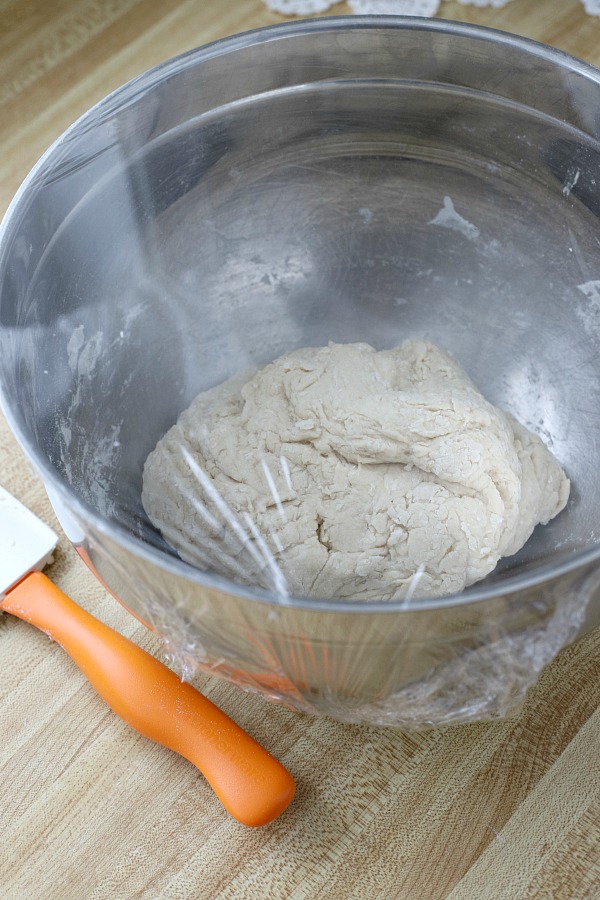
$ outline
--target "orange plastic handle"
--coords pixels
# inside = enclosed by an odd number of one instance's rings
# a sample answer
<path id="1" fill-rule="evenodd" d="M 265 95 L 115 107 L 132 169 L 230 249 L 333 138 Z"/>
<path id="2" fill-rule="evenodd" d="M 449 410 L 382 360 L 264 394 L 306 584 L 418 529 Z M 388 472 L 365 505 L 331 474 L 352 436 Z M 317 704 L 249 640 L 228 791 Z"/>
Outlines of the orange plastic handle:
<path id="1" fill-rule="evenodd" d="M 125 722 L 144 735 L 184 756 L 199 768 L 228 812 L 241 823 L 250 826 L 260 826 L 272 821 L 288 806 L 294 796 L 295 784 L 289 771 L 215 705 L 156 659 L 124 637 L 99 621 L 72 601 L 41 572 L 30 574 L 7 594 L 0 604 L 0 610 L 10 613 L 40 628 L 63 647 L 104 700 Z"/>

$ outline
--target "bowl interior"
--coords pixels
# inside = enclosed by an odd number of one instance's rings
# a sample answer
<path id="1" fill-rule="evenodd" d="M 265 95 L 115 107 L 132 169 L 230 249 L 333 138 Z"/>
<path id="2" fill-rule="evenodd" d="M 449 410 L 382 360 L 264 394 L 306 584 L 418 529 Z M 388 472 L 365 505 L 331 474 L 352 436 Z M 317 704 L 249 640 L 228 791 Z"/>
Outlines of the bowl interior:
<path id="1" fill-rule="evenodd" d="M 567 59 L 476 30 L 394 25 L 314 25 L 193 54 L 110 97 L 58 142 L 31 176 L 5 221 L 1 260 L 0 349 L 5 402 L 22 437 L 86 505 L 164 553 L 171 552 L 147 520 L 139 499 L 144 458 L 197 392 L 295 347 L 362 340 L 384 349 L 411 337 L 426 337 L 453 353 L 488 399 L 511 412 L 546 441 L 571 477 L 572 493 L 567 509 L 486 579 L 492 584 L 510 574 L 529 572 L 592 545 L 600 534 L 597 476 L 600 439 L 600 246 L 599 214 L 600 148 L 594 128 L 579 115 L 585 101 L 600 102 L 599 80 L 575 70 Z M 540 79 L 550 84 L 556 96 L 538 104 Z"/>

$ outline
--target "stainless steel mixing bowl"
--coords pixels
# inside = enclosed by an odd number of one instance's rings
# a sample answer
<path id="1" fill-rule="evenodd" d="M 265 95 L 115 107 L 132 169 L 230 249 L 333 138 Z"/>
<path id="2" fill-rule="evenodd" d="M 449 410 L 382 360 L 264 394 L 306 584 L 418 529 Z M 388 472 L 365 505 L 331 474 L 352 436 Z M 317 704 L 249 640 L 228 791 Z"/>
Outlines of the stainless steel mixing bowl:
<path id="1" fill-rule="evenodd" d="M 115 595 L 162 636 L 175 663 L 189 676 L 201 668 L 300 709 L 348 720 L 413 726 L 498 716 L 512 710 L 548 659 L 594 621 L 596 605 L 590 598 L 600 546 L 598 479 L 600 431 L 600 72 L 557 51 L 505 34 L 437 20 L 357 17 L 301 22 L 232 37 L 165 63 L 121 88 L 77 121 L 41 159 L 15 198 L 2 226 L 0 249 L 0 373 L 4 410 L 47 486 L 65 529 Z M 360 603 L 283 598 L 183 564 L 150 526 L 140 502 L 142 465 L 147 454 L 195 394 L 240 370 L 300 346 L 362 340 L 384 349 L 411 336 L 424 336 L 452 351 L 490 401 L 511 411 L 546 440 L 573 480 L 568 508 L 484 581 L 461 594 L 423 603 Z"/>

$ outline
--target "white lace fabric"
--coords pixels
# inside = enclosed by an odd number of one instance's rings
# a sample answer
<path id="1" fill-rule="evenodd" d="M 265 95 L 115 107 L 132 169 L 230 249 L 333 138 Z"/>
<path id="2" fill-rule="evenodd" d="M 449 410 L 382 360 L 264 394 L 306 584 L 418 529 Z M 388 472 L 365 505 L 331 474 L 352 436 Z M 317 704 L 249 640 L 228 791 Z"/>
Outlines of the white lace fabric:
<path id="1" fill-rule="evenodd" d="M 348 0 L 349 5 L 354 14 L 367 15 L 399 15 L 429 17 L 435 16 L 441 6 L 441 0 Z M 309 16 L 326 11 L 337 4 L 340 0 L 264 0 L 265 4 L 272 10 L 286 15 Z M 490 7 L 498 9 L 503 7 L 514 0 L 459 0 L 460 4 L 481 7 Z M 600 0 L 580 0 L 587 14 L 600 17 Z"/>
<path id="2" fill-rule="evenodd" d="M 431 17 L 436 14 L 440 5 L 440 0 L 348 0 L 350 7 L 355 14 L 366 15 L 399 15 Z"/>
<path id="3" fill-rule="evenodd" d="M 327 10 L 336 0 L 263 0 L 271 10 L 287 15 L 310 16 Z"/>

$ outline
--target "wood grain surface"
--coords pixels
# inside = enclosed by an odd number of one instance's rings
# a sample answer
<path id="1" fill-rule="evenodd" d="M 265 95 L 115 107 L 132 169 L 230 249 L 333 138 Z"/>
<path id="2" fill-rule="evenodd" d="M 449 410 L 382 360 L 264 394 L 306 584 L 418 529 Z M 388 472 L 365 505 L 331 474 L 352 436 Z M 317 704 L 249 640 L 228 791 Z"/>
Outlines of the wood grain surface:
<path id="1" fill-rule="evenodd" d="M 250 830 L 230 820 L 192 765 L 134 733 L 110 713 L 58 646 L 24 623 L 0 616 L 0 764 L 0 897 L 15 900 L 150 898 L 378 898 L 496 900 L 600 898 L 600 634 L 597 630 L 563 652 L 542 675 L 520 715 L 502 723 L 464 726 L 413 734 L 312 719 L 269 704 L 226 683 L 199 677 L 196 684 L 285 763 L 298 781 L 298 796 L 284 816 L 264 829 Z M 27 0 L 0 0 L 0 212 L 4 211 L 28 170 L 49 144 L 90 105 L 134 75 L 179 52 L 230 33 L 283 20 L 257 0 Z M 541 40 L 600 65 L 600 20 L 587 16 L 578 0 L 515 0 L 499 11 L 443 2 L 444 17 L 491 25 Z M 62 536 L 50 576 L 76 601 L 160 657 L 160 643 L 104 592 Z M 41 484 L 0 416 L 0 481 L 58 530 Z M 330 12 L 347 13 L 343 3 Z"/>

